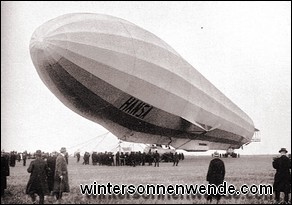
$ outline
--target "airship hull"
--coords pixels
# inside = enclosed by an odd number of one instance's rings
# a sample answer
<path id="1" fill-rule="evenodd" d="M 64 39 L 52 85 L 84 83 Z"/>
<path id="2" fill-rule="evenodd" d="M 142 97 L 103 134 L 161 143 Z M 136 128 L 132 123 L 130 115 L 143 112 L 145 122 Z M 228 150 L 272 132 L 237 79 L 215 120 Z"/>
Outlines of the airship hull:
<path id="1" fill-rule="evenodd" d="M 68 107 L 82 116 L 103 126 L 121 139 L 127 141 L 157 144 L 170 144 L 174 147 L 189 150 L 228 149 L 230 147 L 237 148 L 251 140 L 255 128 L 250 118 L 177 54 L 172 48 L 152 34 L 126 21 L 109 16 L 90 14 L 69 14 L 57 18 L 44 24 L 34 32 L 30 46 L 32 60 L 41 78 L 50 90 Z"/>

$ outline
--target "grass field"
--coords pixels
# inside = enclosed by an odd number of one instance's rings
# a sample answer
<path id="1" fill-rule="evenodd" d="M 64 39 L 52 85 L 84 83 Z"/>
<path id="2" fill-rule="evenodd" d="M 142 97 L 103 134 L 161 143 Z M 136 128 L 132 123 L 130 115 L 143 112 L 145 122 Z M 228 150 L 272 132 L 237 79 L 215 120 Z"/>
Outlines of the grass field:
<path id="1" fill-rule="evenodd" d="M 68 173 L 69 171 L 69 180 L 71 192 L 64 194 L 62 203 L 75 204 L 95 204 L 130 203 L 134 204 L 165 203 L 172 203 L 205 204 L 207 202 L 204 196 L 195 196 L 195 197 L 183 195 L 175 196 L 171 195 L 165 196 L 147 196 L 133 195 L 117 196 L 113 195 L 109 196 L 84 196 L 80 193 L 79 184 L 90 184 L 95 181 L 100 184 L 106 184 L 110 182 L 113 184 L 132 184 L 136 185 L 143 184 L 162 184 L 166 185 L 185 184 L 207 184 L 206 179 L 206 175 L 211 157 L 203 156 L 192 157 L 187 156 L 184 161 L 180 161 L 179 166 L 172 167 L 172 163 L 160 163 L 160 167 L 146 166 L 138 166 L 134 167 L 126 166 L 121 167 L 109 166 L 104 166 L 82 165 L 82 162 L 77 163 L 75 158 L 69 158 Z M 254 184 L 273 184 L 273 179 L 275 171 L 272 167 L 272 155 L 268 156 L 242 156 L 238 159 L 232 158 L 222 158 L 225 164 L 226 172 L 225 180 L 229 183 L 239 187 L 243 184 L 251 185 Z M 26 170 L 30 162 L 28 159 L 26 167 L 22 166 L 22 162 L 16 164 L 16 166 L 10 168 L 10 175 L 8 178 L 8 187 L 5 191 L 5 196 L 1 198 L 1 204 L 26 204 L 31 203 L 30 197 L 24 193 L 29 176 Z M 238 196 L 226 196 L 221 199 L 219 203 L 226 204 L 270 204 L 274 201 L 272 196 L 247 195 L 240 195 Z M 48 204 L 56 202 L 52 196 L 48 196 L 44 201 Z"/>

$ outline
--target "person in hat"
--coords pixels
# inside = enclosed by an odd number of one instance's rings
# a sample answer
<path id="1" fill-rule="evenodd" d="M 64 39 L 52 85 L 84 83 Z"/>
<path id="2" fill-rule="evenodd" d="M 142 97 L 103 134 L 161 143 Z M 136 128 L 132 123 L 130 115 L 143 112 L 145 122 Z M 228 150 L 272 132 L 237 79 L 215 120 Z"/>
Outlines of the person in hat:
<path id="1" fill-rule="evenodd" d="M 289 198 L 289 194 L 291 191 L 291 175 L 290 171 L 291 167 L 291 163 L 290 159 L 286 156 L 287 152 L 286 148 L 282 148 L 278 151 L 281 155 L 280 157 L 274 158 L 272 165 L 276 169 L 276 173 L 274 179 L 273 189 L 275 193 L 275 202 L 278 203 L 280 202 L 280 192 L 284 192 L 284 199 L 285 203 L 288 203 Z"/>
<path id="2" fill-rule="evenodd" d="M 10 174 L 9 159 L 9 154 L 4 152 L 4 151 L 2 148 L 1 155 L 1 197 L 4 196 L 4 190 L 7 189 L 7 176 L 11 175 Z"/>
<path id="3" fill-rule="evenodd" d="M 156 150 L 154 154 L 154 167 L 157 167 L 155 166 L 159 167 L 160 154 L 159 154 L 157 150 Z"/>
<path id="4" fill-rule="evenodd" d="M 223 183 L 224 182 L 225 174 L 225 167 L 224 163 L 219 157 L 219 153 L 217 152 L 215 152 L 213 156 L 215 158 L 210 161 L 210 162 L 206 178 L 209 183 L 209 184 L 213 184 L 217 186 Z M 207 201 L 210 201 L 210 203 L 212 202 L 212 198 L 215 197 L 217 200 L 217 204 L 221 198 L 221 195 L 219 194 L 213 195 L 211 194 L 207 196 Z"/>
<path id="5" fill-rule="evenodd" d="M 179 156 L 176 151 L 175 154 L 173 156 L 173 166 L 178 166 L 179 160 Z"/>
<path id="6" fill-rule="evenodd" d="M 70 192 L 68 176 L 68 172 L 67 165 L 65 157 L 66 152 L 66 148 L 64 147 L 62 147 L 59 154 L 56 159 L 55 171 L 54 180 L 54 186 L 53 191 L 55 196 L 58 201 L 62 199 L 62 193 L 65 192 Z"/>
<path id="7" fill-rule="evenodd" d="M 48 179 L 48 185 L 50 193 L 53 194 L 54 185 L 55 171 L 56 162 L 57 154 L 53 152 L 53 153 L 50 154 L 47 158 L 47 165 L 48 165 L 50 172 L 49 170 L 47 181 Z"/>
<path id="8" fill-rule="evenodd" d="M 31 162 L 27 170 L 31 174 L 26 188 L 26 194 L 30 195 L 32 199 L 32 202 L 35 203 L 36 199 L 36 193 L 39 197 L 39 204 L 44 204 L 44 195 L 48 195 L 49 193 L 47 178 L 48 170 L 47 162 L 42 159 L 42 154 L 41 150 L 37 150 L 35 156 L 36 154 L 36 159 Z"/>
<path id="9" fill-rule="evenodd" d="M 24 151 L 22 154 L 23 166 L 26 166 L 27 155 L 27 151 Z"/>

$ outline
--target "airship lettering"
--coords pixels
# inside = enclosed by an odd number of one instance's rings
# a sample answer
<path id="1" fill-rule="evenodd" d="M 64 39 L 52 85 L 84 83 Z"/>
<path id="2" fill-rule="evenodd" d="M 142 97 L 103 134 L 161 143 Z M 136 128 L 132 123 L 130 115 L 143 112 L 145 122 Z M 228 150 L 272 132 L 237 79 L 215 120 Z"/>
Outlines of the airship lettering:
<path id="1" fill-rule="evenodd" d="M 133 110 L 129 113 L 132 115 L 133 115 L 139 111 L 144 105 L 146 103 L 140 102 L 141 103 L 137 104 L 138 105 L 134 107 L 136 108 L 132 109 Z"/>
<path id="2" fill-rule="evenodd" d="M 129 114 L 142 119 L 150 112 L 153 107 L 152 106 L 145 103 L 133 97 L 130 97 L 125 103 L 121 105 L 119 109 Z"/>
<path id="3" fill-rule="evenodd" d="M 125 112 L 130 113 L 133 109 L 139 100 L 135 99 L 135 101 L 128 106 L 127 105 L 126 109 L 124 109 Z"/>
<path id="4" fill-rule="evenodd" d="M 122 110 L 123 110 L 133 103 L 136 99 L 132 97 L 128 99 L 125 103 L 121 105 L 119 109 Z"/>
<path id="5" fill-rule="evenodd" d="M 149 105 L 146 104 L 142 109 L 142 110 L 141 114 L 137 116 L 136 114 L 136 116 L 142 119 L 144 119 L 145 116 L 150 112 L 153 107 Z M 145 108 L 149 108 L 146 110 L 145 112 Z"/>

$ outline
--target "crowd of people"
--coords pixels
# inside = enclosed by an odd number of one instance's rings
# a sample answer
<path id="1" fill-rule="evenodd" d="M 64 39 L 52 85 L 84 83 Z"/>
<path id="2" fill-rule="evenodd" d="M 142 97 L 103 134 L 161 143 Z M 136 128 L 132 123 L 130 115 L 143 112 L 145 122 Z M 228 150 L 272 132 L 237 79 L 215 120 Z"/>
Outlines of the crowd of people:
<path id="1" fill-rule="evenodd" d="M 166 152 L 162 154 L 161 154 L 156 151 L 151 152 L 151 151 L 147 153 L 138 151 L 140 152 L 118 152 L 115 154 L 111 152 L 92 152 L 92 154 L 88 153 L 90 152 L 85 152 L 83 156 L 83 163 L 81 164 L 88 165 L 90 164 L 90 156 L 91 158 L 92 165 L 96 165 L 119 166 L 143 166 L 148 164 L 150 166 L 154 164 L 154 166 L 159 166 L 159 162 L 173 162 L 173 166 L 178 166 L 178 162 L 185 159 L 183 153 L 178 153 Z M 80 160 L 80 152 L 78 152 L 74 154 L 77 159 L 77 162 L 81 161 Z"/>
<path id="2" fill-rule="evenodd" d="M 27 151 L 25 151 L 22 153 L 14 151 L 9 152 L 11 153 L 7 153 L 3 152 L 2 155 L 3 155 L 7 158 L 9 159 L 9 166 L 11 167 L 15 167 L 16 163 L 17 162 L 21 162 L 19 161 L 23 160 L 23 166 L 26 166 L 26 159 L 32 157 L 30 153 L 28 155 Z"/>
<path id="3" fill-rule="evenodd" d="M 66 148 L 62 147 L 59 153 L 55 152 L 50 154 L 42 152 L 38 150 L 32 155 L 25 152 L 21 153 L 21 157 L 23 161 L 23 166 L 26 166 L 26 159 L 30 156 L 31 161 L 27 170 L 30 175 L 30 177 L 26 187 L 26 192 L 31 198 L 33 203 L 35 203 L 37 194 L 39 197 L 39 203 L 44 203 L 44 196 L 49 194 L 55 196 L 57 201 L 61 201 L 63 192 L 70 192 L 67 164 L 68 166 L 68 153 L 66 152 Z M 184 159 L 184 155 L 176 153 L 165 153 L 161 155 L 156 151 L 152 152 L 151 151 L 147 153 L 143 152 L 132 152 L 128 153 L 118 152 L 114 154 L 111 152 L 98 153 L 94 152 L 90 155 L 89 151 L 84 153 L 83 160 L 83 164 L 85 165 L 89 164 L 90 156 L 92 159 L 92 165 L 123 166 L 136 166 L 153 165 L 159 167 L 159 161 L 172 162 L 173 166 L 177 166 L 179 161 Z M 286 156 L 288 151 L 284 148 L 281 148 L 279 152 L 280 156 L 273 159 L 272 165 L 276 172 L 274 179 L 273 189 L 275 194 L 275 203 L 280 203 L 280 193 L 284 192 L 284 203 L 289 203 L 289 193 L 291 193 L 291 155 Z M 225 166 L 219 155 L 216 151 L 212 156 L 215 158 L 210 161 L 206 179 L 209 184 L 213 184 L 217 186 L 223 183 L 225 176 Z M 15 167 L 15 163 L 19 158 L 17 152 L 4 153 L 2 150 L 1 155 L 1 196 L 4 196 L 4 191 L 7 187 L 7 178 L 10 174 L 10 167 Z M 211 202 L 214 197 L 218 203 L 221 198 L 221 195 L 217 194 L 215 195 L 207 195 L 207 201 Z M 73 156 L 77 158 L 77 163 L 79 163 L 81 155 L 78 152 Z"/>
<path id="4" fill-rule="evenodd" d="M 39 204 L 44 204 L 44 195 L 51 195 L 55 196 L 57 201 L 61 201 L 63 192 L 70 192 L 69 184 L 69 180 L 67 167 L 68 161 L 68 153 L 66 152 L 66 148 L 62 147 L 59 154 L 56 152 L 51 154 L 42 152 L 38 149 L 33 155 L 32 160 L 28 166 L 27 171 L 30 175 L 29 180 L 27 184 L 25 193 L 29 195 L 32 199 L 32 203 L 36 203 L 36 197 L 39 196 Z M 10 167 L 15 167 L 15 160 L 16 152 L 6 153 L 3 151 L 1 151 L 1 196 L 4 196 L 4 191 L 7 187 L 7 178 L 10 174 Z M 23 166 L 26 166 L 26 155 L 22 155 Z"/>
<path id="5" fill-rule="evenodd" d="M 51 156 L 46 155 L 42 156 L 41 150 L 37 150 L 35 154 L 37 158 L 31 162 L 27 170 L 31 174 L 26 188 L 26 194 L 30 195 L 34 204 L 37 194 L 39 197 L 39 203 L 42 204 L 44 203 L 44 196 L 51 194 L 56 197 L 56 201 L 61 201 L 63 192 L 70 192 L 69 183 L 68 171 L 67 166 L 68 162 L 66 148 L 62 147 L 59 154 L 54 154 Z"/>

